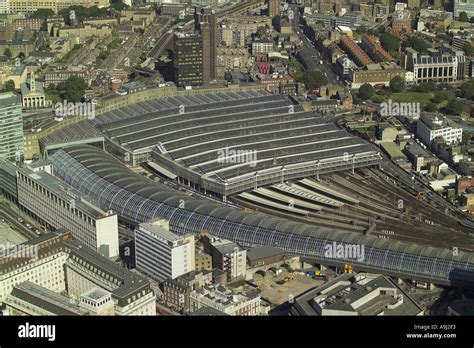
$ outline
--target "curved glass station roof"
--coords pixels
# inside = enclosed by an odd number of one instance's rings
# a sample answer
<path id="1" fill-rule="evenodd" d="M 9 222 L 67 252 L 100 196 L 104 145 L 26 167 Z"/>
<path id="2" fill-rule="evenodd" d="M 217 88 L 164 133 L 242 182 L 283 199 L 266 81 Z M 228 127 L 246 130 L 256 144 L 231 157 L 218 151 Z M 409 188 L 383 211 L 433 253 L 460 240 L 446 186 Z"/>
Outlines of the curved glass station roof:
<path id="1" fill-rule="evenodd" d="M 156 218 L 164 218 L 169 220 L 172 231 L 179 234 L 198 233 L 205 229 L 215 236 L 231 240 L 248 247 L 265 245 L 278 247 L 290 253 L 312 258 L 331 265 L 353 264 L 356 269 L 379 272 L 396 276 L 431 281 L 439 284 L 464 283 L 474 283 L 474 254 L 460 251 L 456 253 L 449 249 L 436 248 L 397 241 L 384 239 L 300 223 L 285 219 L 274 218 L 258 213 L 243 212 L 238 209 L 171 191 L 163 186 L 132 172 L 119 161 L 97 148 L 90 146 L 78 146 L 61 150 L 50 156 L 55 175 L 79 190 L 89 200 L 105 209 L 111 209 L 122 218 L 133 222 L 140 223 Z M 362 257 L 348 259 L 327 257 L 326 251 L 335 241 L 339 245 L 355 245 L 364 246 Z"/>

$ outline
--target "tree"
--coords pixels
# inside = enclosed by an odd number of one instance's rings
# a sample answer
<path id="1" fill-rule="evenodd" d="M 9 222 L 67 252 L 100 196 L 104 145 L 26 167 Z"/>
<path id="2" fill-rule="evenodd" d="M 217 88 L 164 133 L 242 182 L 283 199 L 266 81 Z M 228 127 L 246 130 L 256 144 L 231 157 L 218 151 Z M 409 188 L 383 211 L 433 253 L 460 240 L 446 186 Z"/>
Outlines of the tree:
<path id="1" fill-rule="evenodd" d="M 9 47 L 5 48 L 5 49 L 3 54 L 9 58 L 10 60 L 12 57 L 12 53 Z"/>
<path id="2" fill-rule="evenodd" d="M 306 86 L 306 88 L 310 89 L 314 88 L 318 88 L 327 84 L 329 82 L 328 81 L 325 75 L 323 75 L 320 71 L 314 70 L 312 71 L 306 72 L 303 77 L 303 80 Z"/>
<path id="3" fill-rule="evenodd" d="M 35 13 L 31 14 L 30 18 L 40 19 L 44 19 L 43 20 L 49 17 L 53 17 L 55 14 L 55 13 L 52 9 L 46 8 L 39 8 Z"/>
<path id="4" fill-rule="evenodd" d="M 5 82 L 4 87 L 4 92 L 10 92 L 15 91 L 15 84 L 13 80 L 9 80 Z"/>
<path id="5" fill-rule="evenodd" d="M 75 76 L 71 76 L 66 80 L 65 85 L 65 95 L 64 93 L 65 99 L 69 102 L 79 102 L 84 94 L 87 87 L 87 83 L 85 81 L 82 77 Z"/>
<path id="6" fill-rule="evenodd" d="M 365 84 L 363 84 L 359 89 L 359 97 L 364 100 L 365 100 L 369 99 L 373 97 L 375 93 L 375 88 L 371 85 L 367 83 Z"/>
<path id="7" fill-rule="evenodd" d="M 380 43 L 385 50 L 392 54 L 399 51 L 400 47 L 400 40 L 397 38 L 389 34 L 385 33 L 381 35 L 380 39 Z"/>
<path id="8" fill-rule="evenodd" d="M 459 13 L 459 21 L 464 22 L 469 22 L 469 19 L 466 12 L 463 11 Z"/>
<path id="9" fill-rule="evenodd" d="M 113 0 L 111 1 L 111 5 L 110 7 L 118 11 L 120 11 L 124 9 L 129 7 L 129 5 L 123 3 L 122 0 Z M 156 3 L 153 5 L 157 5 Z"/>
<path id="10" fill-rule="evenodd" d="M 453 99 L 451 100 L 450 100 L 446 108 L 446 110 L 448 114 L 459 115 L 461 114 L 464 108 L 463 106 L 464 106 L 462 102 L 461 102 L 457 100 Z"/>
<path id="11" fill-rule="evenodd" d="M 415 92 L 419 92 L 426 93 L 432 92 L 438 89 L 438 87 L 433 81 L 429 81 L 431 82 L 416 84 L 418 85 L 414 85 L 411 87 L 411 91 Z"/>
<path id="12" fill-rule="evenodd" d="M 432 103 L 427 103 L 424 108 L 424 111 L 431 112 L 433 112 L 437 110 L 437 108 L 436 104 Z"/>
<path id="13" fill-rule="evenodd" d="M 372 102 L 377 103 L 381 104 L 380 103 L 384 102 L 384 97 L 380 95 L 375 95 L 371 98 Z"/>
<path id="14" fill-rule="evenodd" d="M 280 30 L 281 23 L 281 19 L 280 15 L 276 15 L 272 20 L 272 24 L 274 28 L 278 31 Z"/>
<path id="15" fill-rule="evenodd" d="M 436 91 L 432 99 L 431 100 L 433 103 L 438 104 L 444 101 L 445 100 L 447 100 L 447 97 L 445 93 L 441 91 Z"/>
<path id="16" fill-rule="evenodd" d="M 403 77 L 399 76 L 396 76 L 390 80 L 390 90 L 395 93 L 400 92 L 402 92 L 405 88 L 405 81 Z"/>
<path id="17" fill-rule="evenodd" d="M 410 36 L 405 43 L 405 47 L 410 47 L 421 53 L 426 53 L 429 47 L 430 48 L 431 47 L 426 41 L 415 36 Z"/>
<path id="18" fill-rule="evenodd" d="M 461 95 L 465 98 L 469 99 L 473 99 L 474 95 L 474 79 L 472 79 L 462 84 L 464 85 L 461 86 Z"/>
<path id="19" fill-rule="evenodd" d="M 464 47 L 464 51 L 467 56 L 473 56 L 474 54 L 474 47 L 472 45 L 468 44 L 467 43 Z"/>

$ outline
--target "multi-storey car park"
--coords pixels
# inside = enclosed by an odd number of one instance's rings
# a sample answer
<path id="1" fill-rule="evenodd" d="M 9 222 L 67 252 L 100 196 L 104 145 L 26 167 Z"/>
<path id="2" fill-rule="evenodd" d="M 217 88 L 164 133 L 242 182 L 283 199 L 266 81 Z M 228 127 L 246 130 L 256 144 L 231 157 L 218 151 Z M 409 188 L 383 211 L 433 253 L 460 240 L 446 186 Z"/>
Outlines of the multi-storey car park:
<path id="1" fill-rule="evenodd" d="M 349 262 L 356 271 L 376 272 L 398 277 L 418 280 L 437 284 L 467 286 L 474 286 L 474 254 L 460 250 L 456 252 L 447 248 L 437 248 L 392 240 L 382 239 L 359 233 L 342 231 L 326 227 L 309 225 L 285 219 L 274 218 L 258 213 L 245 212 L 239 209 L 174 192 L 131 171 L 118 160 L 98 149 L 90 146 L 80 146 L 60 150 L 50 156 L 54 170 L 54 174 L 77 189 L 89 199 L 105 209 L 110 209 L 116 212 L 122 221 L 133 225 L 156 218 L 163 218 L 169 220 L 171 230 L 177 234 L 199 233 L 206 228 L 213 235 L 234 241 L 244 246 L 250 247 L 267 245 L 281 248 L 287 252 L 309 257 L 323 264 L 342 267 Z M 335 242 L 344 245 L 365 245 L 365 256 L 363 260 L 343 257 L 336 258 L 325 255 L 326 246 Z"/>

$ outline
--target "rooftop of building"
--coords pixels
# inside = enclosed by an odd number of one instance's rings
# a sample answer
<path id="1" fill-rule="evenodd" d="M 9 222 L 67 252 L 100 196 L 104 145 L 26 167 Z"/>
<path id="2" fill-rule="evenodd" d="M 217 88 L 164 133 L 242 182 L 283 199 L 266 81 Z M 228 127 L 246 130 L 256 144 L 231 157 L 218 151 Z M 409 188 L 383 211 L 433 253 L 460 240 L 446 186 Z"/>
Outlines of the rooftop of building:
<path id="1" fill-rule="evenodd" d="M 229 306 L 250 300 L 253 297 L 248 297 L 241 293 L 233 293 L 232 291 L 225 288 L 220 285 L 208 285 L 194 291 L 191 293 L 198 297 L 202 297 L 212 301 L 213 302 L 221 304 L 225 306 Z"/>
<path id="2" fill-rule="evenodd" d="M 247 251 L 247 258 L 249 261 L 253 261 L 261 259 L 279 255 L 286 254 L 284 250 L 277 248 L 269 246 L 261 246 L 263 247 L 258 247 L 252 248 Z"/>
<path id="3" fill-rule="evenodd" d="M 151 221 L 143 223 L 140 224 L 139 227 L 151 233 L 157 237 L 163 238 L 164 239 L 169 242 L 177 242 L 182 240 L 187 237 L 185 237 L 175 234 L 162 226 L 160 223 L 161 219 L 156 219 Z"/>
<path id="4" fill-rule="evenodd" d="M 420 118 L 420 121 L 424 123 L 426 126 L 432 130 L 436 130 L 450 127 L 455 128 L 459 128 L 459 126 L 452 120 L 441 114 L 437 113 L 423 113 Z"/>
<path id="5" fill-rule="evenodd" d="M 75 208 L 95 219 L 100 219 L 111 216 L 112 214 L 104 211 L 98 207 L 87 201 L 83 198 L 79 192 L 66 183 L 51 175 L 43 171 L 32 171 L 33 167 L 25 166 L 27 167 L 17 168 L 18 172 L 33 180 L 53 193 L 57 196 L 70 204 L 74 203 Z"/>
<path id="6" fill-rule="evenodd" d="M 44 94 L 43 84 L 39 81 L 35 81 L 35 90 L 31 90 L 31 82 L 29 81 L 21 83 L 20 87 L 22 96 L 26 97 L 30 95 Z"/>
<path id="7" fill-rule="evenodd" d="M 92 272 L 98 275 L 109 283 L 113 284 L 111 292 L 113 297 L 117 299 L 120 306 L 125 306 L 130 303 L 132 297 L 146 293 L 150 290 L 150 282 L 143 276 L 132 272 L 124 268 L 118 264 L 100 255 L 87 247 L 84 247 L 79 243 L 73 240 L 65 242 L 70 252 L 69 258 L 72 262 L 77 263 L 87 268 Z"/>
<path id="8" fill-rule="evenodd" d="M 389 155 L 392 158 L 401 157 L 405 157 L 405 156 L 400 149 L 398 145 L 393 142 L 382 142 L 380 145 Z"/>
<path id="9" fill-rule="evenodd" d="M 205 306 L 204 306 L 199 309 L 193 312 L 188 314 L 188 315 L 193 316 L 227 316 L 227 314 L 223 312 L 213 308 Z"/>
<path id="10" fill-rule="evenodd" d="M 4 107 L 13 105 L 18 104 L 16 105 L 21 105 L 21 97 L 17 94 L 13 92 L 7 92 L 5 93 L 0 93 L 0 107 Z"/>
<path id="11" fill-rule="evenodd" d="M 353 312 L 362 315 L 419 315 L 423 309 L 400 288 L 388 278 L 382 275 L 376 274 L 355 274 L 349 273 L 341 275 L 319 287 L 312 289 L 296 298 L 295 303 L 292 309 L 292 314 L 303 315 L 318 315 L 315 305 L 327 310 Z M 381 291 L 375 296 L 369 296 L 375 291 Z M 387 294 L 386 290 L 392 290 L 394 294 Z"/>
<path id="12" fill-rule="evenodd" d="M 430 152 L 424 149 L 418 144 L 414 142 L 409 142 L 405 147 L 405 151 L 406 151 L 411 154 L 418 157 L 423 157 L 425 158 L 434 157 Z"/>
<path id="13" fill-rule="evenodd" d="M 53 291 L 38 285 L 29 281 L 25 281 L 15 286 L 6 301 L 7 303 L 14 298 L 24 301 L 32 305 L 40 308 L 56 315 L 64 316 L 75 315 L 86 315 L 88 312 L 82 309 L 73 301 L 69 298 Z"/>
<path id="14" fill-rule="evenodd" d="M 95 287 L 81 294 L 81 298 L 84 298 L 89 299 L 93 301 L 97 301 L 109 297 L 111 293 L 103 289 L 98 287 Z"/>

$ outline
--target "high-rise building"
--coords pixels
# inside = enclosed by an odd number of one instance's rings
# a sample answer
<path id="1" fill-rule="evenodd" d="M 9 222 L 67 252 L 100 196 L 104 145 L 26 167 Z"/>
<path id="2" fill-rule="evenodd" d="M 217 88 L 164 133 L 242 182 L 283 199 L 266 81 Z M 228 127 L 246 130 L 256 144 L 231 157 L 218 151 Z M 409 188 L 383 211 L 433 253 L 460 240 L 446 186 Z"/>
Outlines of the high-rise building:
<path id="1" fill-rule="evenodd" d="M 184 86 L 203 85 L 203 50 L 201 36 L 195 33 L 177 33 L 174 38 L 174 65 L 175 81 L 178 86 Z"/>
<path id="2" fill-rule="evenodd" d="M 273 18 L 278 15 L 280 15 L 280 0 L 268 0 L 268 11 L 269 17 Z"/>
<path id="3" fill-rule="evenodd" d="M 466 13 L 468 18 L 474 17 L 474 0 L 454 0 L 454 9 L 453 14 L 456 19 L 458 19 L 461 12 L 465 12 Z"/>
<path id="4" fill-rule="evenodd" d="M 195 269 L 195 244 L 193 235 L 179 236 L 169 231 L 169 221 L 159 219 L 146 223 L 142 223 L 135 231 L 135 257 L 137 270 L 141 271 L 160 281 L 168 279 L 174 279 L 179 276 Z"/>
<path id="5" fill-rule="evenodd" d="M 206 84 L 215 79 L 217 74 L 217 38 L 216 34 L 217 30 L 217 17 L 213 10 L 209 8 L 202 8 L 196 7 L 194 17 L 195 25 L 195 29 L 200 32 L 202 42 L 203 62 L 203 83 Z"/>
<path id="6" fill-rule="evenodd" d="M 21 102 L 21 97 L 12 92 L 0 94 L 0 158 L 11 159 L 9 160 L 17 159 L 23 155 L 24 148 L 22 115 Z"/>

